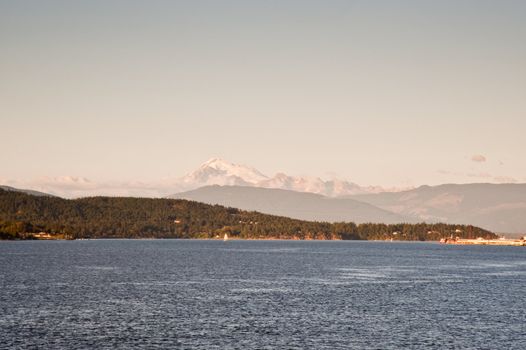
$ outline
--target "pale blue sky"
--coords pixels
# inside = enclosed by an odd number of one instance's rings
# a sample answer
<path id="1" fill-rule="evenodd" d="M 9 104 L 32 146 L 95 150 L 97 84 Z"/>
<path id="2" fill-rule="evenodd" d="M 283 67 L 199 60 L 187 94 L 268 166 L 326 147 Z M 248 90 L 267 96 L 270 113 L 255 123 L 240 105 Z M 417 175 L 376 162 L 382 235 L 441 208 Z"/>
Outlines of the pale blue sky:
<path id="1" fill-rule="evenodd" d="M 170 176 L 181 176 L 211 157 L 221 157 L 234 162 L 252 165 L 270 176 L 281 170 L 289 174 L 344 178 L 362 185 L 400 186 L 454 182 L 479 182 L 526 181 L 526 1 L 108 1 L 0 1 L 0 165 L 0 180 L 76 175 L 96 180 L 151 181 Z M 472 161 L 473 155 L 483 155 L 487 161 Z"/>

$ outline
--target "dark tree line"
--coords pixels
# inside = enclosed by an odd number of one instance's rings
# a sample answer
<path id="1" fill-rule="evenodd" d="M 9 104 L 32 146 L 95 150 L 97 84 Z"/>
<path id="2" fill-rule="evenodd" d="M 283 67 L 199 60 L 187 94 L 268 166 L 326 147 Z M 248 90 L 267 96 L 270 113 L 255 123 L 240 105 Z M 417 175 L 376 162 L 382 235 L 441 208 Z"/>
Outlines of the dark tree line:
<path id="1" fill-rule="evenodd" d="M 371 224 L 311 222 L 247 211 L 215 205 L 209 205 L 191 201 L 171 199 L 104 197 L 94 197 L 69 200 L 56 197 L 34 196 L 18 192 L 0 190 L 0 239 L 24 239 L 31 238 L 33 233 L 44 232 L 64 238 L 208 238 L 221 237 L 226 233 L 231 237 L 243 238 L 312 239 L 381 240 L 389 239 L 400 240 L 437 240 L 455 235 L 464 238 L 496 238 L 494 234 L 486 230 L 469 225 L 433 224 Z"/>

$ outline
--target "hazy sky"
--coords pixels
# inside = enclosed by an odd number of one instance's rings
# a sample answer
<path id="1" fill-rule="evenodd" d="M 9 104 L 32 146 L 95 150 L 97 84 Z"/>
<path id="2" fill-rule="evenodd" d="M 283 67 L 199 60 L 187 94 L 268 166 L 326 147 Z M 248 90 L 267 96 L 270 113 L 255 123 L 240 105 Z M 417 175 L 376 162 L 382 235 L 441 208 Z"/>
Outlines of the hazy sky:
<path id="1" fill-rule="evenodd" d="M 221 157 L 233 162 L 252 165 L 270 176 L 281 170 L 289 174 L 344 178 L 362 185 L 400 186 L 454 182 L 526 182 L 526 1 L 325 1 L 70 1 L 0 1 L 0 181 L 25 180 L 72 175 L 100 181 L 148 181 L 184 175 L 211 157 Z"/>

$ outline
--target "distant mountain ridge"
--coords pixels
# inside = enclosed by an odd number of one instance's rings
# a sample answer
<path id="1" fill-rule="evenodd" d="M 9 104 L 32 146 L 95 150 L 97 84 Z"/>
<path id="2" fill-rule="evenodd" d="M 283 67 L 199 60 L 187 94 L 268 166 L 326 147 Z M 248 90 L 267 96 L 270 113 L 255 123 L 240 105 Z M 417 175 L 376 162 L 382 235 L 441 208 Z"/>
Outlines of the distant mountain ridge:
<path id="1" fill-rule="evenodd" d="M 246 210 L 255 210 L 266 213 L 291 217 L 306 220 L 370 222 L 390 223 L 395 222 L 444 222 L 454 224 L 467 224 L 479 226 L 500 233 L 521 236 L 526 232 L 526 184 L 448 184 L 436 186 L 423 186 L 409 191 L 354 195 L 334 198 L 311 193 L 241 186 L 206 186 L 195 190 L 183 192 L 170 197 L 188 199 L 201 202 L 235 207 Z"/>
<path id="2" fill-rule="evenodd" d="M 336 222 L 347 222 L 366 223 L 370 222 L 391 224 L 403 222 L 412 223 L 418 221 L 413 218 L 381 209 L 367 203 L 348 198 L 332 198 L 317 194 L 278 189 L 259 188 L 246 186 L 222 186 L 215 185 L 202 187 L 198 189 L 173 195 L 170 198 L 191 200 L 211 204 L 216 204 L 275 215 L 289 217 L 302 220 Z"/>
<path id="3" fill-rule="evenodd" d="M 50 194 L 38 191 L 26 189 L 22 189 L 16 188 L 9 186 L 0 185 L 0 189 L 7 191 L 19 192 L 24 193 L 31 195 L 38 196 L 42 196 L 55 197 L 55 196 Z"/>
<path id="4" fill-rule="evenodd" d="M 481 226 L 495 232 L 506 233 L 526 233 L 526 184 L 498 184 L 480 183 L 478 184 L 447 184 L 436 186 L 424 186 L 411 190 L 394 193 L 363 194 L 345 197 L 371 204 L 378 207 L 392 212 L 417 218 L 427 221 L 438 221 L 452 223 L 462 222 Z"/>

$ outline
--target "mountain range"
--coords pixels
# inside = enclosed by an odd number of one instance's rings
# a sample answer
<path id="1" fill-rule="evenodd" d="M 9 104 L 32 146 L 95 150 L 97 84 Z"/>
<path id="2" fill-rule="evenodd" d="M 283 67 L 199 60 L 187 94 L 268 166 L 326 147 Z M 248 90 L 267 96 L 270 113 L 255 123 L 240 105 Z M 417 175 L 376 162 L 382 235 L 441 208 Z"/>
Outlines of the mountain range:
<path id="1" fill-rule="evenodd" d="M 214 158 L 203 164 L 195 171 L 182 178 L 178 183 L 189 190 L 178 193 L 170 197 L 189 199 L 212 204 L 218 204 L 307 220 L 371 222 L 441 222 L 476 225 L 501 233 L 522 233 L 526 231 L 526 184 L 448 184 L 436 186 L 426 186 L 405 190 L 389 190 L 378 187 L 363 187 L 351 182 L 340 180 L 325 181 L 319 178 L 295 177 L 280 173 L 270 178 L 251 167 L 233 164 L 222 159 Z"/>
<path id="2" fill-rule="evenodd" d="M 222 186 L 214 185 L 199 188 L 194 190 L 173 195 L 169 198 L 192 200 L 209 204 L 218 204 L 229 207 L 240 208 L 247 210 L 311 221 L 344 222 L 366 223 L 370 222 L 385 223 L 391 224 L 405 222 L 409 223 L 419 221 L 412 217 L 388 211 L 367 203 L 348 198 L 333 198 L 317 194 L 278 189 L 259 188 L 246 186 Z"/>
<path id="3" fill-rule="evenodd" d="M 351 182 L 339 179 L 327 180 L 323 180 L 318 177 L 306 177 L 292 176 L 282 173 L 278 173 L 271 177 L 264 174 L 252 167 L 244 165 L 235 164 L 219 158 L 212 158 L 203 164 L 196 170 L 173 182 L 173 187 L 182 191 L 186 191 L 206 186 L 214 185 L 229 186 L 243 186 L 289 190 L 300 192 L 306 192 L 324 195 L 324 196 L 335 197 L 349 195 L 383 192 L 387 190 L 378 186 L 373 186 L 363 187 Z"/>
<path id="4" fill-rule="evenodd" d="M 477 183 L 475 184 L 447 184 L 436 186 L 422 186 L 413 190 L 398 192 L 356 195 L 347 197 L 402 215 L 413 217 L 425 221 L 437 221 L 452 223 L 458 223 L 462 222 L 481 226 L 492 231 L 502 233 L 526 233 L 526 184 L 499 184 Z"/>
<path id="5" fill-rule="evenodd" d="M 404 222 L 410 223 L 421 222 L 441 222 L 455 224 L 469 224 L 482 227 L 500 233 L 518 235 L 526 231 L 526 184 L 462 184 L 457 185 L 423 186 L 409 191 L 358 195 L 334 198 L 316 194 L 296 192 L 287 190 L 270 189 L 241 186 L 208 186 L 170 196 L 172 198 L 186 199 L 211 204 L 216 204 L 248 210 L 254 210 L 270 214 L 286 216 L 298 219 L 335 222 L 339 221 L 395 223 Z"/>
<path id="6" fill-rule="evenodd" d="M 0 180 L 0 184 L 12 186 L 18 188 L 28 188 L 66 198 L 77 198 L 98 195 L 148 197 L 165 197 L 172 194 L 196 189 L 204 186 L 217 185 L 246 186 L 264 188 L 273 188 L 320 194 L 331 197 L 392 191 L 398 189 L 387 189 L 377 186 L 361 186 L 345 180 L 337 179 L 323 180 L 318 177 L 291 176 L 283 173 L 278 173 L 273 176 L 267 176 L 251 166 L 235 164 L 219 158 L 212 158 L 201 165 L 195 170 L 181 177 L 171 177 L 151 182 L 131 181 L 127 182 L 111 181 L 98 182 L 79 176 L 42 177 L 32 180 Z"/>
<path id="7" fill-rule="evenodd" d="M 80 183 L 79 187 L 74 187 L 78 182 L 68 182 L 69 195 L 74 192 L 76 197 L 89 196 L 114 193 L 121 196 L 161 197 L 182 198 L 213 204 L 217 204 L 299 219 L 334 222 L 342 221 L 390 223 L 401 222 L 439 222 L 476 225 L 499 233 L 518 234 L 526 232 L 526 184 L 491 184 L 487 183 L 467 184 L 448 184 L 436 186 L 425 186 L 404 190 L 384 189 L 380 187 L 363 187 L 345 180 L 323 180 L 319 178 L 298 177 L 279 173 L 272 178 L 249 166 L 235 164 L 214 157 L 193 171 L 180 178 L 166 180 L 157 183 L 130 185 L 109 184 L 101 185 L 87 180 Z M 3 186 L 5 190 L 20 191 L 37 195 L 46 195 L 47 188 L 38 188 L 41 192 L 29 190 L 19 190 L 13 187 Z M 49 191 L 54 194 L 61 195 L 60 190 Z"/>
<path id="8" fill-rule="evenodd" d="M 0 189 L 7 191 L 18 192 L 24 193 L 35 196 L 41 196 L 54 197 L 53 195 L 46 193 L 38 191 L 26 189 L 20 189 L 9 186 L 0 185 Z"/>

